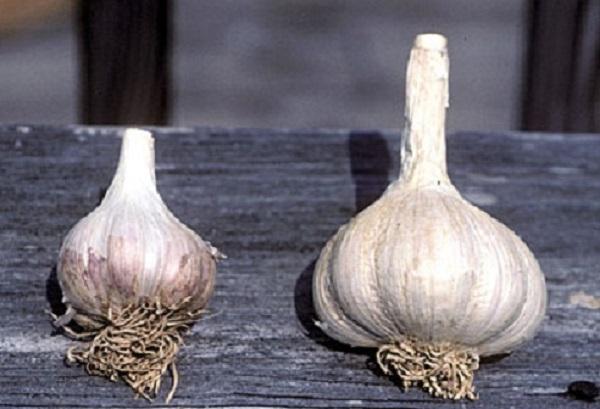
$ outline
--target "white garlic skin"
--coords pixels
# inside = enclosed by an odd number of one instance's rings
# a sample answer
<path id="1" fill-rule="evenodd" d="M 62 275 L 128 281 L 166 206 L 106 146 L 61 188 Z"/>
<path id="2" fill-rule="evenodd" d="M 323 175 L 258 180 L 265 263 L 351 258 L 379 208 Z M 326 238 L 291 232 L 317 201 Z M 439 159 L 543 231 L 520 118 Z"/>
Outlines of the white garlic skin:
<path id="1" fill-rule="evenodd" d="M 481 356 L 508 352 L 532 337 L 543 319 L 546 306 L 546 293 L 544 279 L 537 262 L 524 243 L 508 228 L 467 202 L 453 189 L 433 187 L 415 190 L 396 185 L 387 190 L 384 196 L 340 229 L 324 248 L 316 267 L 314 281 L 315 306 L 323 329 L 329 336 L 351 346 L 375 347 L 408 337 L 434 342 L 445 341 L 472 348 Z"/>
<path id="2" fill-rule="evenodd" d="M 403 140 L 401 177 L 389 186 L 383 196 L 341 228 L 325 246 L 316 265 L 313 280 L 313 296 L 320 327 L 332 338 L 352 346 L 377 347 L 410 338 L 434 342 L 449 342 L 472 349 L 481 357 L 508 352 L 533 337 L 544 317 L 547 302 L 544 276 L 534 256 L 520 238 L 507 227 L 463 199 L 451 183 L 446 171 L 444 131 L 445 112 L 448 102 L 448 64 L 445 39 L 438 35 L 417 36 L 407 73 L 407 122 Z"/>
<path id="3" fill-rule="evenodd" d="M 118 169 L 102 203 L 73 227 L 64 240 L 59 255 L 57 274 L 65 303 L 77 312 L 75 319 L 85 326 L 93 326 L 98 319 L 106 316 L 109 307 L 114 309 L 146 299 L 158 299 L 165 305 L 171 305 L 191 296 L 190 310 L 196 310 L 205 306 L 212 293 L 215 280 L 217 251 L 177 219 L 167 208 L 156 189 L 154 171 L 154 143 L 149 132 L 131 129 L 126 131 L 123 141 Z"/>

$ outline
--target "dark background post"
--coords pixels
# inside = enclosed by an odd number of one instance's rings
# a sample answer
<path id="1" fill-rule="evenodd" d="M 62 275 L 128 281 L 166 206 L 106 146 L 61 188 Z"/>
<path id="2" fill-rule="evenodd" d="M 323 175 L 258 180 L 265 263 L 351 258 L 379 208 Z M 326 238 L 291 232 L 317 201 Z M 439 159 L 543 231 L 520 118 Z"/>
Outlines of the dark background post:
<path id="1" fill-rule="evenodd" d="M 78 19 L 80 62 L 80 122 L 88 124 L 144 124 L 163 125 L 167 123 L 169 118 L 171 90 L 171 33 L 172 3 L 167 0 L 87 0 L 78 2 Z"/>
<path id="2" fill-rule="evenodd" d="M 526 130 L 576 132 L 600 132 L 600 0 L 554 0 L 550 1 L 532 0 L 530 3 L 528 21 L 528 48 L 522 106 L 522 128 Z"/>

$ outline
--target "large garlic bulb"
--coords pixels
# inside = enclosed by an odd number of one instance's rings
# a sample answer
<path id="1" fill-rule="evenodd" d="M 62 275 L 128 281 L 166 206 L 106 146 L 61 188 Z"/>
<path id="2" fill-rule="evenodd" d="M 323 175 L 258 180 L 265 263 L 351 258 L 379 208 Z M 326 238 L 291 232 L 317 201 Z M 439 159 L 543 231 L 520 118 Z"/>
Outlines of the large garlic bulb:
<path id="1" fill-rule="evenodd" d="M 174 357 L 179 345 L 181 331 L 191 324 L 208 301 L 213 291 L 218 251 L 178 220 L 167 208 L 156 189 L 154 162 L 154 141 L 149 132 L 130 128 L 124 134 L 118 168 L 111 184 L 101 204 L 73 227 L 64 240 L 60 252 L 57 269 L 58 278 L 68 310 L 58 323 L 64 326 L 71 318 L 97 338 L 87 347 L 71 349 L 67 356 L 69 360 L 85 364 L 91 373 L 107 376 L 112 379 L 122 378 L 140 394 L 148 397 L 157 392 L 161 375 L 171 363 L 174 372 Z M 120 348 L 124 351 L 120 354 L 111 352 Z M 139 373 L 147 373 L 145 381 Z"/>
<path id="2" fill-rule="evenodd" d="M 323 249 L 315 269 L 313 285 L 314 300 L 321 327 L 329 336 L 349 345 L 379 348 L 377 358 L 383 371 L 399 376 L 404 386 L 419 385 L 434 395 L 449 398 L 475 398 L 471 374 L 478 366 L 478 357 L 508 352 L 533 337 L 545 314 L 546 294 L 544 277 L 535 258 L 521 239 L 508 228 L 465 200 L 451 183 L 446 168 L 444 123 L 448 97 L 448 62 L 445 37 L 428 33 L 417 37 L 411 53 L 407 71 L 406 107 L 406 127 L 403 135 L 401 175 L 377 201 L 339 229 Z"/>

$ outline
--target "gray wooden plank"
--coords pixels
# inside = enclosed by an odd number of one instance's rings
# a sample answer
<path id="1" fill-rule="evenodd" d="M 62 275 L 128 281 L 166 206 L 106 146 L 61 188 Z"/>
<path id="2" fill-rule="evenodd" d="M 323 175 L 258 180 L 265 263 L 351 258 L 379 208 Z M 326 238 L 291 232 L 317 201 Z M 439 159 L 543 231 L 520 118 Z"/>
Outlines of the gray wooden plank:
<path id="1" fill-rule="evenodd" d="M 174 213 L 230 257 L 219 266 L 217 289 L 207 316 L 194 327 L 180 356 L 181 383 L 173 404 L 179 407 L 363 407 L 376 408 L 471 407 L 584 408 L 586 404 L 553 394 L 579 378 L 600 382 L 600 312 L 569 304 L 570 293 L 582 290 L 599 296 L 600 232 L 600 137 L 593 135 L 490 134 L 460 133 L 449 137 L 449 170 L 456 184 L 467 196 L 517 231 L 532 246 L 546 274 L 550 296 L 549 314 L 537 339 L 499 362 L 484 364 L 476 377 L 481 400 L 473 403 L 447 403 L 415 390 L 404 393 L 376 370 L 370 350 L 353 350 L 327 339 L 314 325 L 310 297 L 311 265 L 327 238 L 360 207 L 375 199 L 398 170 L 399 136 L 393 132 L 366 131 L 155 128 L 159 190 Z M 44 310 L 56 289 L 49 280 L 61 240 L 70 227 L 93 208 L 112 175 L 120 146 L 116 128 L 0 126 L 0 308 L 0 407 L 44 408 L 145 407 L 147 402 L 134 399 L 128 387 L 85 375 L 81 368 L 65 366 L 61 356 L 71 341 L 53 332 Z"/>

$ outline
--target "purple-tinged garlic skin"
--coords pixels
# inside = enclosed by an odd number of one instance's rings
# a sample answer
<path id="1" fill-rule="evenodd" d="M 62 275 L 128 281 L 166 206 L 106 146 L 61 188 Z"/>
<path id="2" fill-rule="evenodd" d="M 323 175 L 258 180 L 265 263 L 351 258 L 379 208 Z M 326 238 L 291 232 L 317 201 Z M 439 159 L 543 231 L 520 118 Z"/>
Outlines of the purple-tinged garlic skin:
<path id="1" fill-rule="evenodd" d="M 180 222 L 167 208 L 156 189 L 154 169 L 154 141 L 149 132 L 130 128 L 124 134 L 119 164 L 112 183 L 102 203 L 73 227 L 64 240 L 59 255 L 57 270 L 58 279 L 63 292 L 63 300 L 70 309 L 76 322 L 85 327 L 97 327 L 108 314 L 109 307 L 114 310 L 146 300 L 158 300 L 164 305 L 173 305 L 190 296 L 189 311 L 195 311 L 204 307 L 212 294 L 215 282 L 217 250 Z"/>

